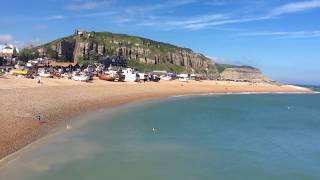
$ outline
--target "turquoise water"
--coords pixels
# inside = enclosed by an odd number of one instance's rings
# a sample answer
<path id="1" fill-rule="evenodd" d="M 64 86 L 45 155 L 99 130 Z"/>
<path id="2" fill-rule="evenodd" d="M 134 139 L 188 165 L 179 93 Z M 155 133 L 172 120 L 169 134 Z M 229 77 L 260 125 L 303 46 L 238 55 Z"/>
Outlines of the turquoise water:
<path id="1" fill-rule="evenodd" d="M 108 179 L 121 180 L 134 179 L 141 180 L 145 179 L 159 180 L 167 179 L 186 180 L 241 179 L 245 180 L 256 179 L 291 180 L 320 179 L 320 95 L 315 94 L 303 95 L 238 95 L 193 97 L 189 98 L 184 97 L 156 102 L 150 102 L 134 107 L 118 109 L 119 113 L 105 113 L 92 117 L 90 121 L 63 133 L 50 138 L 44 142 L 34 146 L 14 161 L 0 169 L 0 179 L 54 180 L 59 179 L 77 180 L 94 179 Z M 151 128 L 159 128 L 154 133 Z"/>

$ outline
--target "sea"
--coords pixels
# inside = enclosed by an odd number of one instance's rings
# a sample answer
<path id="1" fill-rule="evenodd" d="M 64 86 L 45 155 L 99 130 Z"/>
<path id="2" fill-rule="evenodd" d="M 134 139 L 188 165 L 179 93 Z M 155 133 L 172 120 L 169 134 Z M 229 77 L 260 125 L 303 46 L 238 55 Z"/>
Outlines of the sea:
<path id="1" fill-rule="evenodd" d="M 12 157 L 11 161 L 0 166 L 0 180 L 84 180 L 99 179 L 122 180 L 255 180 L 320 180 L 320 94 L 243 94 L 241 95 L 216 95 L 187 97 L 179 96 L 109 109 L 103 109 L 75 120 L 66 121 L 67 128 L 61 132 L 54 134 L 31 145 L 18 154 Z"/>

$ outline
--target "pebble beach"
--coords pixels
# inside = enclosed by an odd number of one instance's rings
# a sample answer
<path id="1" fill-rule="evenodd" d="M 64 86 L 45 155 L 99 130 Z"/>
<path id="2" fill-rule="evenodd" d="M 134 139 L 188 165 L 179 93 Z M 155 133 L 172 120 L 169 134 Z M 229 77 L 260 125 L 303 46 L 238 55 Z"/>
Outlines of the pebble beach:
<path id="1" fill-rule="evenodd" d="M 97 80 L 87 83 L 79 82 L 63 79 L 43 79 L 42 84 L 37 84 L 35 80 L 15 77 L 4 77 L 0 79 L 0 143 L 0 160 L 26 146 L 58 129 L 59 125 L 66 120 L 97 109 L 118 106 L 123 104 L 151 99 L 181 95 L 192 95 L 212 93 L 308 93 L 313 92 L 309 89 L 294 86 L 282 85 L 276 85 L 260 83 L 255 84 L 240 82 L 212 81 L 191 81 L 184 83 L 177 81 L 166 81 L 141 83 L 125 82 L 110 82 Z"/>

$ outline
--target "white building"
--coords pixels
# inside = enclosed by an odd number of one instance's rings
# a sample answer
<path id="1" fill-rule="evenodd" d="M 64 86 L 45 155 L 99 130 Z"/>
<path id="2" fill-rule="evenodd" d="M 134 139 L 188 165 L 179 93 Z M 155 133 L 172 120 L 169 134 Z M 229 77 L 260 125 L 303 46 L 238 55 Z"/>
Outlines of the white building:
<path id="1" fill-rule="evenodd" d="M 13 45 L 6 44 L 4 45 L 0 45 L 0 57 L 9 58 L 11 58 L 18 55 L 19 51 L 19 49 Z"/>

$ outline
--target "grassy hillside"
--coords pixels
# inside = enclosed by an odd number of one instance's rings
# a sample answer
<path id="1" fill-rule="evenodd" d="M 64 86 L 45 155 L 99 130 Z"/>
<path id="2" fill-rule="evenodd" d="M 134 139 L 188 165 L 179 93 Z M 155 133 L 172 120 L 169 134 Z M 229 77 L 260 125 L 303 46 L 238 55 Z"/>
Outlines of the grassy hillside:
<path id="1" fill-rule="evenodd" d="M 131 36 L 124 34 L 116 34 L 108 32 L 93 32 L 89 39 L 85 37 L 81 38 L 82 43 L 83 42 L 88 42 L 98 44 L 102 44 L 109 48 L 106 50 L 110 53 L 114 53 L 117 47 L 119 47 L 120 46 L 116 43 L 119 43 L 129 48 L 135 47 L 146 48 L 150 50 L 153 54 L 165 55 L 169 52 L 176 52 L 180 50 L 184 50 L 190 52 L 192 52 L 192 50 L 187 48 L 182 48 L 175 46 L 171 44 L 160 42 L 136 36 Z"/>
<path id="2" fill-rule="evenodd" d="M 226 68 L 242 68 L 257 69 L 251 66 L 241 66 L 226 64 L 222 64 L 216 63 L 216 67 L 217 67 L 219 73 L 223 72 Z"/>

